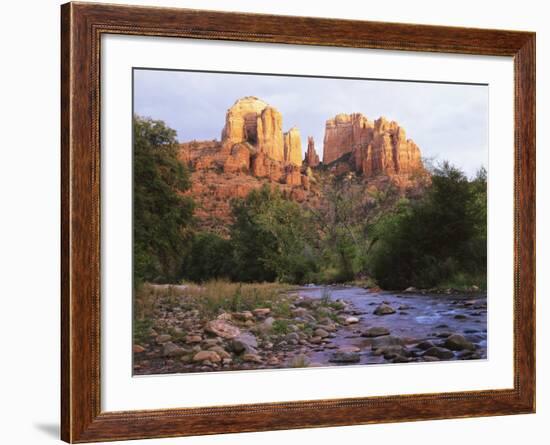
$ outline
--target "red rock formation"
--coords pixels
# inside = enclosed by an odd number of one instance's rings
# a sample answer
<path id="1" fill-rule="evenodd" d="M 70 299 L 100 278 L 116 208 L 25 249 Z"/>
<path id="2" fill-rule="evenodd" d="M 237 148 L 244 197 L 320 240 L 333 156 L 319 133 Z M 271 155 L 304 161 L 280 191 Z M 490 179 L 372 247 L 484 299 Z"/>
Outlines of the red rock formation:
<path id="1" fill-rule="evenodd" d="M 256 128 L 257 136 L 257 150 L 264 153 L 270 158 L 277 161 L 285 161 L 284 150 L 284 141 L 282 127 L 282 116 L 280 112 L 274 108 L 267 106 L 262 112 L 260 116 L 258 116 Z"/>
<path id="2" fill-rule="evenodd" d="M 257 131 L 258 119 L 262 112 L 268 105 L 260 99 L 250 96 L 237 100 L 235 103 L 226 113 L 226 122 L 221 135 L 223 148 L 228 151 L 231 149 L 234 144 L 247 141 L 256 146 L 258 139 Z"/>
<path id="3" fill-rule="evenodd" d="M 258 178 L 267 178 L 272 181 L 277 182 L 281 180 L 284 176 L 284 168 L 282 168 L 280 163 L 270 158 L 264 153 L 260 152 L 252 157 L 251 166 L 251 174 Z"/>
<path id="4" fill-rule="evenodd" d="M 308 145 L 305 157 L 304 159 L 304 163 L 308 166 L 313 168 L 319 165 L 320 162 L 319 157 L 315 149 L 313 137 L 309 136 L 308 139 Z"/>
<path id="5" fill-rule="evenodd" d="M 299 167 L 292 165 L 288 166 L 287 165 L 285 178 L 284 183 L 288 185 L 302 185 L 302 175 Z"/>
<path id="6" fill-rule="evenodd" d="M 280 112 L 263 101 L 253 96 L 247 96 L 236 101 L 234 105 L 227 111 L 225 127 L 222 132 L 222 146 L 225 153 L 229 154 L 235 144 L 247 143 L 255 149 L 257 153 L 262 153 L 271 159 L 286 164 L 301 165 L 301 144 L 299 130 L 294 128 L 283 134 L 282 125 L 282 116 Z"/>
<path id="7" fill-rule="evenodd" d="M 424 170 L 418 146 L 411 140 L 406 138 L 405 131 L 394 121 L 388 121 L 382 117 L 374 122 L 370 121 L 362 114 L 356 113 L 351 115 L 341 114 L 327 121 L 325 134 L 323 163 L 328 164 L 342 158 L 346 154 L 350 154 L 351 168 L 367 177 L 371 177 L 379 175 L 409 175 L 415 172 Z"/>
<path id="8" fill-rule="evenodd" d="M 230 156 L 228 156 L 223 166 L 223 170 L 225 173 L 229 173 L 248 172 L 250 168 L 250 149 L 244 144 L 234 144 L 231 150 Z"/>
<path id="9" fill-rule="evenodd" d="M 288 132 L 284 134 L 284 160 L 289 163 L 296 166 L 302 166 L 302 159 L 301 138 L 299 130 L 295 126 L 288 131 Z"/>

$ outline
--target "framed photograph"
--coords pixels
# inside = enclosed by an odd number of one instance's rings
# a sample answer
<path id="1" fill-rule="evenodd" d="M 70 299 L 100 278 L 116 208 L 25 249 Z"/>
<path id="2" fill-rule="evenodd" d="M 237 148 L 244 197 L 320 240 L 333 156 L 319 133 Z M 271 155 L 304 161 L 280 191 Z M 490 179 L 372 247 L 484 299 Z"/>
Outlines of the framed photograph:
<path id="1" fill-rule="evenodd" d="M 68 3 L 62 6 L 62 185 L 62 439 L 71 443 L 526 413 L 535 411 L 535 33 L 101 4 Z"/>

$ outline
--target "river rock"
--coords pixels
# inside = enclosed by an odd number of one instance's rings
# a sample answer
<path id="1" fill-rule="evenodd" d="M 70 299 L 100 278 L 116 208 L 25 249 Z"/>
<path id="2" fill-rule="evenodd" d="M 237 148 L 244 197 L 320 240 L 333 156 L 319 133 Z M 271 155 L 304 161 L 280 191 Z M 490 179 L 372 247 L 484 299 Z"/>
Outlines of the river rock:
<path id="1" fill-rule="evenodd" d="M 245 352 L 250 353 L 255 353 L 258 346 L 256 337 L 252 334 L 248 332 L 241 333 L 235 338 L 230 342 L 230 349 L 234 352 L 238 354 Z"/>
<path id="2" fill-rule="evenodd" d="M 410 354 L 408 350 L 404 346 L 398 345 L 392 345 L 390 346 L 386 346 L 378 348 L 374 351 L 374 355 L 383 355 L 385 359 L 389 360 L 394 358 L 398 356 L 408 357 Z"/>
<path id="3" fill-rule="evenodd" d="M 393 314 L 397 311 L 387 304 L 383 303 L 382 303 L 374 310 L 374 314 L 379 316 Z"/>
<path id="4" fill-rule="evenodd" d="M 172 336 L 167 334 L 161 334 L 163 335 L 159 335 L 156 337 L 156 341 L 158 344 L 162 344 L 168 342 L 172 339 Z"/>
<path id="5" fill-rule="evenodd" d="M 436 357 L 439 359 L 450 359 L 454 358 L 454 353 L 448 349 L 440 347 L 435 346 L 431 348 L 430 348 L 424 352 L 423 356 L 429 356 Z"/>
<path id="6" fill-rule="evenodd" d="M 140 353 L 145 352 L 146 349 L 142 346 L 138 344 L 134 344 L 136 345 L 133 345 L 133 353 Z"/>
<path id="7" fill-rule="evenodd" d="M 482 357 L 476 352 L 468 350 L 465 350 L 458 353 L 457 358 L 461 359 L 462 360 L 472 360 L 479 359 Z"/>
<path id="8" fill-rule="evenodd" d="M 187 335 L 185 338 L 185 342 L 188 344 L 192 344 L 201 343 L 202 339 L 202 337 L 198 335 Z"/>
<path id="9" fill-rule="evenodd" d="M 243 359 L 245 362 L 258 363 L 262 363 L 262 359 L 258 354 L 250 353 L 246 353 L 245 355 L 244 353 Z"/>
<path id="10" fill-rule="evenodd" d="M 390 332 L 387 328 L 383 327 L 373 327 L 369 328 L 363 332 L 362 332 L 361 336 L 366 337 L 378 337 L 388 335 L 390 334 Z"/>
<path id="11" fill-rule="evenodd" d="M 270 315 L 271 309 L 269 308 L 257 308 L 252 311 L 255 317 L 256 316 L 258 318 L 265 318 L 269 313 Z"/>
<path id="12" fill-rule="evenodd" d="M 243 311 L 241 312 L 236 312 L 232 313 L 233 318 L 237 319 L 235 320 L 245 321 L 253 319 L 254 317 L 253 313 L 250 311 Z"/>
<path id="13" fill-rule="evenodd" d="M 345 318 L 344 322 L 346 325 L 355 324 L 359 322 L 359 318 L 354 316 L 349 316 Z"/>
<path id="14" fill-rule="evenodd" d="M 338 348 L 338 352 L 351 353 L 356 353 L 360 352 L 361 349 L 359 347 L 351 345 L 347 345 L 349 346 L 342 346 Z"/>
<path id="15" fill-rule="evenodd" d="M 215 352 L 213 351 L 200 351 L 193 356 L 193 361 L 196 362 L 203 362 L 207 361 L 213 363 L 219 363 L 221 360 L 220 356 Z"/>
<path id="16" fill-rule="evenodd" d="M 225 349 L 220 346 L 214 346 L 208 349 L 211 351 L 215 352 L 219 355 L 222 360 L 227 358 L 231 358 L 231 354 L 226 351 Z"/>
<path id="17" fill-rule="evenodd" d="M 263 320 L 261 324 L 261 329 L 266 330 L 270 330 L 272 327 L 275 320 L 273 317 L 268 317 Z"/>
<path id="18" fill-rule="evenodd" d="M 163 355 L 166 357 L 177 357 L 186 354 L 187 352 L 185 349 L 177 345 L 172 342 L 167 342 L 163 344 Z"/>
<path id="19" fill-rule="evenodd" d="M 427 350 L 435 346 L 432 341 L 427 340 L 425 341 L 423 341 L 417 344 L 416 347 L 422 350 Z"/>
<path id="20" fill-rule="evenodd" d="M 329 336 L 329 333 L 325 330 L 321 328 L 317 328 L 314 332 L 314 336 L 318 336 L 319 337 L 324 338 Z"/>
<path id="21" fill-rule="evenodd" d="M 359 353 L 355 352 L 345 352 L 337 351 L 332 353 L 329 359 L 330 362 L 339 363 L 355 363 L 360 361 L 360 357 Z"/>
<path id="22" fill-rule="evenodd" d="M 205 330 L 219 337 L 226 339 L 233 339 L 238 336 L 241 332 L 237 327 L 225 320 L 216 319 L 211 321 L 206 324 Z"/>
<path id="23" fill-rule="evenodd" d="M 463 336 L 456 334 L 450 336 L 445 340 L 444 345 L 446 348 L 455 351 L 459 351 L 467 349 L 468 350 L 474 350 L 475 346 Z"/>
<path id="24" fill-rule="evenodd" d="M 216 338 L 212 338 L 204 340 L 203 342 L 203 346 L 206 348 L 208 348 L 219 345 L 221 343 L 221 339 L 217 337 Z"/>
<path id="25" fill-rule="evenodd" d="M 394 336 L 390 335 L 385 335 L 387 336 L 383 336 L 377 337 L 372 339 L 372 341 L 371 345 L 373 350 L 376 349 L 383 347 L 390 346 L 402 346 L 403 344 L 403 340 L 399 337 Z"/>
<path id="26" fill-rule="evenodd" d="M 299 307 L 292 310 L 292 315 L 297 318 L 302 318 L 309 314 L 307 309 L 302 307 Z"/>
<path id="27" fill-rule="evenodd" d="M 298 333 L 294 332 L 290 332 L 284 337 L 286 341 L 290 343 L 291 342 L 297 343 L 300 339 L 300 337 Z"/>

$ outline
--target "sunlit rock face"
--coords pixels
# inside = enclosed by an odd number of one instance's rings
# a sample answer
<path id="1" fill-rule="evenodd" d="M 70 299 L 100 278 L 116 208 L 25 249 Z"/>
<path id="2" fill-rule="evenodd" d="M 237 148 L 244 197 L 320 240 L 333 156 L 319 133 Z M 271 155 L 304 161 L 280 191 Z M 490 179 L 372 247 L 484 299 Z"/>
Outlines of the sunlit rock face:
<path id="1" fill-rule="evenodd" d="M 302 159 L 301 136 L 299 131 L 296 127 L 292 127 L 288 132 L 284 134 L 284 160 L 290 164 L 297 166 L 302 166 Z"/>
<path id="2" fill-rule="evenodd" d="M 326 122 L 324 142 L 323 163 L 330 164 L 349 154 L 350 168 L 361 173 L 366 177 L 381 175 L 409 175 L 419 171 L 424 171 L 419 148 L 412 140 L 406 138 L 405 130 L 395 121 L 389 121 L 382 117 L 374 121 L 370 121 L 363 115 L 359 113 L 339 114 Z"/>
<path id="3" fill-rule="evenodd" d="M 302 159 L 301 143 L 299 130 L 293 126 L 287 133 L 283 133 L 283 118 L 279 111 L 262 100 L 252 96 L 247 96 L 236 101 L 234 105 L 227 111 L 225 124 L 222 134 L 222 145 L 225 151 L 229 153 L 235 144 L 246 143 L 257 153 L 261 153 L 272 160 L 295 165 L 301 165 Z"/>

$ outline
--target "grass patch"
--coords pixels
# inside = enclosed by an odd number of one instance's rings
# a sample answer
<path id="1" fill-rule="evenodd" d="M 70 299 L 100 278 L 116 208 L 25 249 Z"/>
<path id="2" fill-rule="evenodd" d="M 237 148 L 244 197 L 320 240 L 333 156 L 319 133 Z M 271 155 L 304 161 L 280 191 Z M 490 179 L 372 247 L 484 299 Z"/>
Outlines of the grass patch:
<path id="1" fill-rule="evenodd" d="M 200 285 L 191 283 L 178 286 L 143 285 L 141 289 L 136 293 L 135 306 L 135 313 L 136 319 L 143 319 L 153 317 L 156 305 L 161 302 L 172 307 L 179 307 L 185 310 L 198 310 L 201 317 L 206 318 L 213 318 L 223 312 L 230 312 L 251 311 L 257 308 L 270 308 L 276 316 L 284 317 L 290 315 L 290 298 L 287 293 L 291 286 L 278 283 L 234 283 L 222 280 L 212 280 Z"/>
<path id="2" fill-rule="evenodd" d="M 290 323 L 288 320 L 282 319 L 278 319 L 273 322 L 272 327 L 272 333 L 276 335 L 285 335 L 291 332 L 290 327 Z"/>
<path id="3" fill-rule="evenodd" d="M 133 325 L 133 340 L 134 344 L 141 344 L 147 341 L 150 331 L 152 327 L 152 321 L 149 319 L 135 319 Z"/>

